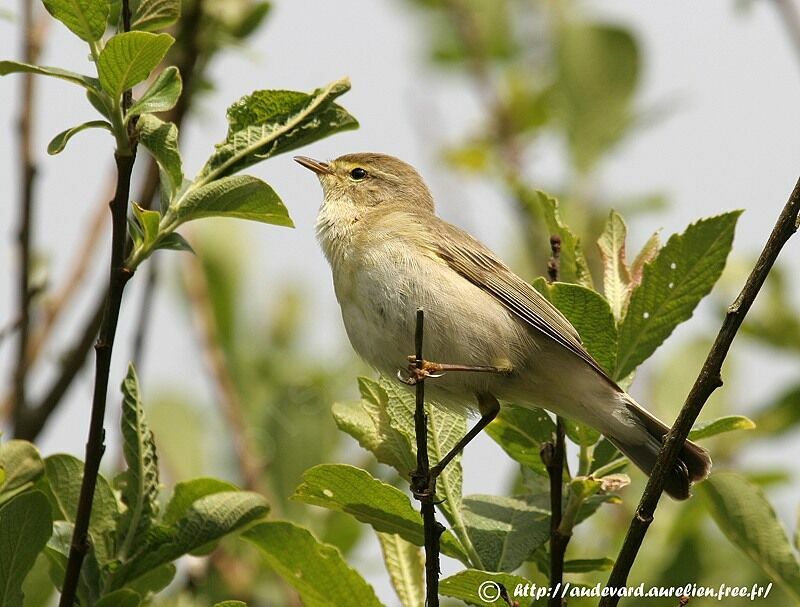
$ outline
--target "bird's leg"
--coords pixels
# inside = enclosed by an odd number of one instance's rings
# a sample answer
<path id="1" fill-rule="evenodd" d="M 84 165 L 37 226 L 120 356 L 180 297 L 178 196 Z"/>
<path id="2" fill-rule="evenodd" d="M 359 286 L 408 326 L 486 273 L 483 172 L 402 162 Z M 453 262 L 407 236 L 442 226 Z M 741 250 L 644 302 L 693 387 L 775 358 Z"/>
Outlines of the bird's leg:
<path id="1" fill-rule="evenodd" d="M 500 410 L 500 405 L 497 399 L 489 393 L 477 394 L 478 405 L 481 417 L 478 421 L 456 445 L 434 466 L 430 468 L 431 487 L 435 482 L 435 480 L 441 473 L 450 461 L 462 451 L 466 446 L 472 440 L 497 416 Z"/>
<path id="2" fill-rule="evenodd" d="M 502 374 L 507 374 L 511 372 L 510 368 L 499 367 L 495 366 L 471 365 L 440 363 L 423 360 L 420 367 L 417 366 L 416 356 L 412 355 L 408 357 L 409 365 L 407 369 L 408 375 L 404 378 L 398 370 L 398 379 L 408 385 L 414 385 L 426 378 L 436 378 L 440 377 L 447 372 L 476 372 Z"/>

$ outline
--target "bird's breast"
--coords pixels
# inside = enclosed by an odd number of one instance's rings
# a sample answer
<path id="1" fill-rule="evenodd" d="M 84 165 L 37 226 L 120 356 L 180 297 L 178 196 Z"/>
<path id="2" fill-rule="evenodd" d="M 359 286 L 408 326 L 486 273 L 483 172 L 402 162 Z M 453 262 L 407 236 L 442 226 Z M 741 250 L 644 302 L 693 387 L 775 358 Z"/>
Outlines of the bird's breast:
<path id="1" fill-rule="evenodd" d="M 406 357 L 414 352 L 414 337 L 416 309 L 425 309 L 425 356 L 429 361 L 509 367 L 519 362 L 529 348 L 521 341 L 527 339 L 527 332 L 494 298 L 459 275 L 436 257 L 403 241 L 387 239 L 378 246 L 362 248 L 359 257 L 351 253 L 340 258 L 340 265 L 334 272 L 334 285 L 348 336 L 356 352 L 366 361 L 386 374 L 392 375 L 407 364 Z M 471 395 L 490 377 L 462 373 L 457 386 Z M 437 385 L 447 385 L 444 377 Z"/>

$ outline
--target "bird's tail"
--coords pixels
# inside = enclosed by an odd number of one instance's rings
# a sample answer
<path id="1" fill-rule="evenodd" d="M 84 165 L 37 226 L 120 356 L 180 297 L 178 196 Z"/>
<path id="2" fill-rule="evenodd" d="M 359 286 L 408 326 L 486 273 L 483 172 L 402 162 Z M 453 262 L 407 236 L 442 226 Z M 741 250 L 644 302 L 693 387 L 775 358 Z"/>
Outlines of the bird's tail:
<path id="1" fill-rule="evenodd" d="M 670 428 L 644 409 L 626 394 L 623 402 L 635 419 L 648 434 L 643 442 L 640 437 L 636 443 L 630 439 L 608 436 L 609 440 L 638 467 L 648 474 L 652 471 L 663 440 Z M 666 479 L 665 490 L 674 499 L 683 500 L 688 498 L 691 484 L 705 479 L 710 471 L 712 462 L 707 450 L 688 440 L 682 446 L 678 459 Z"/>

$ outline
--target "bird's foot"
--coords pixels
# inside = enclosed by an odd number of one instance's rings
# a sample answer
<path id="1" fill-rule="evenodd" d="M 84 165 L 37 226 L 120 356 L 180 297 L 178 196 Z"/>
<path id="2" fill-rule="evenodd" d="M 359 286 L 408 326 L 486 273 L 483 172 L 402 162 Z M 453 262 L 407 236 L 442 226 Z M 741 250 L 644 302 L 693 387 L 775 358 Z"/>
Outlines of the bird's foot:
<path id="1" fill-rule="evenodd" d="M 398 379 L 405 384 L 413 386 L 427 378 L 436 378 L 441 377 L 444 373 L 441 364 L 431 362 L 423 360 L 418 367 L 416 357 L 412 355 L 408 357 L 409 363 L 404 377 L 402 370 L 398 370 L 397 375 Z"/>
<path id="2" fill-rule="evenodd" d="M 417 359 L 415 355 L 411 355 L 407 357 L 409 363 L 407 369 L 407 374 L 405 378 L 400 370 L 397 375 L 399 380 L 408 385 L 414 385 L 427 378 L 436 378 L 441 377 L 447 372 L 467 372 L 490 373 L 504 375 L 508 375 L 512 373 L 513 369 L 509 366 L 467 365 L 444 363 L 440 363 L 424 360 L 418 365 Z"/>
<path id="3" fill-rule="evenodd" d="M 411 485 L 411 490 L 414 497 L 420 501 L 429 501 L 435 504 L 442 503 L 443 500 L 436 500 L 436 481 L 442 470 L 439 466 L 434 466 L 429 468 L 427 473 L 422 473 L 418 470 L 415 470 L 410 473 Z"/>

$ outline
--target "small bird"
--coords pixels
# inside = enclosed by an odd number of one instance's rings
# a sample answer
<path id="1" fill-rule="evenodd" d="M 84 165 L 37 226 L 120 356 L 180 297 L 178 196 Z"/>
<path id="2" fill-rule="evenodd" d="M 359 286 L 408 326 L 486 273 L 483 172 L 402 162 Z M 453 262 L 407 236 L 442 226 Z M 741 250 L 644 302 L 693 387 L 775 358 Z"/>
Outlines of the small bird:
<path id="1" fill-rule="evenodd" d="M 668 427 L 642 407 L 604 372 L 583 346 L 577 330 L 542 295 L 514 273 L 495 254 L 469 234 L 436 216 L 432 194 L 414 167 L 394 157 L 372 152 L 345 155 L 327 163 L 300 156 L 294 160 L 317 174 L 324 193 L 316 224 L 318 240 L 332 270 L 334 288 L 349 340 L 361 358 L 389 377 L 408 365 L 409 354 L 413 352 L 416 309 L 425 309 L 425 358 L 480 372 L 447 373 L 425 387 L 432 403 L 466 413 L 477 408 L 482 417 L 458 445 L 432 471 L 437 472 L 499 413 L 501 401 L 529 407 L 542 407 L 558 415 L 578 420 L 598 430 L 645 473 L 651 472 Z M 706 450 L 687 440 L 666 480 L 665 491 L 675 499 L 688 499 L 691 483 L 707 478 L 712 463 Z"/>

